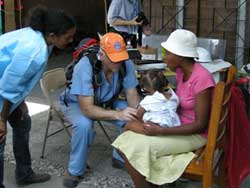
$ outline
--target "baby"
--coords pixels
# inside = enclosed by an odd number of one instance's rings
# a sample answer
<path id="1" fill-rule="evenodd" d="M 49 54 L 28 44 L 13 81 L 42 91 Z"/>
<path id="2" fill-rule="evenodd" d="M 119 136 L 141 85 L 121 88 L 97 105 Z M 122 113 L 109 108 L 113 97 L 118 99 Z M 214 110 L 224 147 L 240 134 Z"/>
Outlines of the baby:
<path id="1" fill-rule="evenodd" d="M 145 122 L 150 122 L 158 124 L 163 127 L 175 127 L 180 125 L 180 121 L 178 116 L 176 112 L 179 102 L 179 98 L 171 88 L 165 91 L 165 87 L 167 86 L 168 82 L 166 78 L 162 72 L 155 70 L 148 70 L 142 77 L 140 81 L 140 86 L 148 95 L 140 102 L 137 115 L 139 119 L 141 119 Z"/>

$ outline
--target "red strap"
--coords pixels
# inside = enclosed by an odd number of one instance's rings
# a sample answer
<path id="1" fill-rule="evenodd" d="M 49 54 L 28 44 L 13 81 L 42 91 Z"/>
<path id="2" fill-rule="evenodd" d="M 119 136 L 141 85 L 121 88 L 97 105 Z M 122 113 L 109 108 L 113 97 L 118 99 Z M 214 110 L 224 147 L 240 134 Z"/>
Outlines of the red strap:
<path id="1" fill-rule="evenodd" d="M 241 78 L 237 80 L 236 79 L 236 83 L 237 85 L 250 84 L 250 77 L 248 76 L 246 76 Z"/>
<path id="2" fill-rule="evenodd" d="M 82 51 L 92 46 L 97 45 L 98 45 L 98 41 L 95 39 L 91 39 L 88 41 L 80 47 L 75 51 L 73 53 L 73 61 L 76 61 L 81 53 L 82 53 Z"/>

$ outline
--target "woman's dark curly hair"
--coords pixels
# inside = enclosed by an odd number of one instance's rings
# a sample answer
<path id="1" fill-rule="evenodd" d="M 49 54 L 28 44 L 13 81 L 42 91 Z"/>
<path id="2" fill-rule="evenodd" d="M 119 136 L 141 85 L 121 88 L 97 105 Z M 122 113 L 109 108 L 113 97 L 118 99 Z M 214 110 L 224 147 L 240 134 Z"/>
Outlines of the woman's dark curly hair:
<path id="1" fill-rule="evenodd" d="M 27 25 L 31 27 L 34 30 L 40 31 L 45 36 L 50 35 L 48 34 L 53 33 L 57 36 L 60 36 L 64 34 L 70 29 L 76 27 L 76 24 L 74 18 L 67 14 L 64 10 L 56 8 L 48 8 L 42 5 L 38 5 L 30 10 L 28 16 Z"/>
<path id="2" fill-rule="evenodd" d="M 156 70 L 149 70 L 143 75 L 140 81 L 140 84 L 141 88 L 151 88 L 155 90 L 155 91 L 164 92 L 164 88 L 168 83 L 168 81 L 164 75 L 162 71 Z"/>

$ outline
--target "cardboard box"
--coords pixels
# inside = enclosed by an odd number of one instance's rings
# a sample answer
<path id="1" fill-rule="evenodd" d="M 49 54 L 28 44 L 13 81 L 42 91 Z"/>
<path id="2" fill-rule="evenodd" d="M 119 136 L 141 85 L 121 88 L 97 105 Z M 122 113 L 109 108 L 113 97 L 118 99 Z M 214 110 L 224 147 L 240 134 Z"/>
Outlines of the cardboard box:
<path id="1" fill-rule="evenodd" d="M 147 47 L 140 47 L 139 50 L 142 56 L 142 58 L 140 59 L 145 60 L 157 60 L 158 58 L 158 53 L 157 48 Z"/>

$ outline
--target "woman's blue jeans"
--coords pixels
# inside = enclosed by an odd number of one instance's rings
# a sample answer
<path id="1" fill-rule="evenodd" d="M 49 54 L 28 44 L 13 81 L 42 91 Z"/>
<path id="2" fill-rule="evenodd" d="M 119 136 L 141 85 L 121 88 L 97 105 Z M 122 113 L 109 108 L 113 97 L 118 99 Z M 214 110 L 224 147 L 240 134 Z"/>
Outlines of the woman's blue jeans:
<path id="1" fill-rule="evenodd" d="M 3 161 L 4 156 L 3 158 L 5 143 L 5 139 L 0 145 L 0 188 L 4 188 L 3 181 L 4 176 L 3 178 L 4 175 L 4 159 Z"/>
<path id="2" fill-rule="evenodd" d="M 17 181 L 21 181 L 29 177 L 33 172 L 31 166 L 31 158 L 29 148 L 29 135 L 31 127 L 31 118 L 28 113 L 22 113 L 22 115 L 17 120 L 17 117 L 11 115 L 8 119 L 8 121 L 12 128 L 13 132 L 13 150 L 16 162 L 16 164 L 15 177 Z M 0 143 L 0 188 L 4 188 L 3 182 L 4 168 L 4 154 L 5 140 L 4 142 Z"/>

